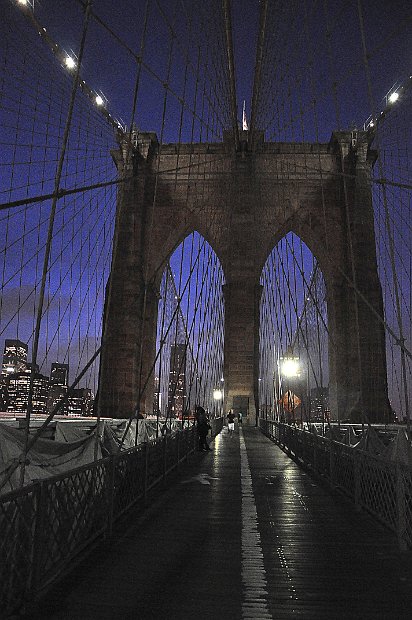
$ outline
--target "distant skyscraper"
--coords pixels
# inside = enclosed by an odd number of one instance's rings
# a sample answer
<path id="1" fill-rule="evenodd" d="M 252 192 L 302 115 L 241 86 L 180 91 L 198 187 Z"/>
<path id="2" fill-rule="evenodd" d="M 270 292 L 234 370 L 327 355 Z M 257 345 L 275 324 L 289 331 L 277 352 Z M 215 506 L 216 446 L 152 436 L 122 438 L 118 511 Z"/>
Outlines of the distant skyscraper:
<path id="1" fill-rule="evenodd" d="M 7 339 L 5 342 L 3 357 L 2 369 L 1 374 L 6 376 L 11 374 L 25 371 L 27 367 L 27 361 L 28 345 L 17 339 L 13 340 Z"/>
<path id="2" fill-rule="evenodd" d="M 57 385 L 67 387 L 68 384 L 69 364 L 53 363 L 51 364 L 50 385 Z"/>
<path id="3" fill-rule="evenodd" d="M 52 363 L 51 367 L 49 392 L 47 406 L 48 412 L 52 412 L 56 406 L 64 397 L 67 392 L 68 386 L 69 364 Z M 58 415 L 67 415 L 68 406 L 66 402 L 59 407 Z"/>
<path id="4" fill-rule="evenodd" d="M 177 344 L 171 346 L 170 369 L 169 373 L 168 396 L 168 408 L 171 416 L 176 418 L 182 416 L 184 409 L 186 394 L 186 358 L 187 344 Z"/>
<path id="5" fill-rule="evenodd" d="M 330 409 L 329 402 L 329 391 L 328 387 L 319 386 L 311 389 L 310 394 L 310 405 L 311 417 L 313 420 L 317 420 L 321 421 L 328 417 Z"/>
<path id="6" fill-rule="evenodd" d="M 67 410 L 69 416 L 83 416 L 92 415 L 93 409 L 94 396 L 92 390 L 88 388 L 79 388 L 77 389 L 73 389 L 71 393 L 68 397 L 68 405 Z"/>
<path id="7" fill-rule="evenodd" d="M 27 413 L 31 373 L 31 368 L 26 371 L 12 374 L 8 378 L 7 388 L 8 398 L 8 402 L 7 411 L 14 413 Z M 49 387 L 49 378 L 35 372 L 33 380 L 32 412 L 38 414 L 47 414 L 47 403 Z"/>
<path id="8" fill-rule="evenodd" d="M 8 398 L 8 392 L 7 383 L 8 385 L 7 377 L 0 374 L 0 411 L 7 411 L 9 399 Z"/>
<path id="9" fill-rule="evenodd" d="M 153 410 L 153 414 L 156 415 L 160 415 L 161 409 L 161 399 L 160 384 L 160 380 L 158 376 L 155 376 L 154 385 L 154 389 Z"/>

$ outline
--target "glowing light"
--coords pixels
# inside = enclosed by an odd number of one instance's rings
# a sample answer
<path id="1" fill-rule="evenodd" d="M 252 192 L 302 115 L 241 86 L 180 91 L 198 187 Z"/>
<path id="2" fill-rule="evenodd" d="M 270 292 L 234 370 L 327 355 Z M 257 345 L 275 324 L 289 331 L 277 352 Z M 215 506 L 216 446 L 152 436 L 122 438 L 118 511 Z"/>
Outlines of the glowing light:
<path id="1" fill-rule="evenodd" d="M 76 67 L 76 63 L 74 59 L 70 56 L 66 56 L 65 61 L 64 61 L 67 68 L 70 69 L 70 70 L 75 68 Z"/>
<path id="2" fill-rule="evenodd" d="M 223 392 L 219 389 L 215 389 L 213 392 L 213 396 L 214 400 L 221 400 L 223 396 Z"/>
<path id="3" fill-rule="evenodd" d="M 299 363 L 299 358 L 295 357 L 288 358 L 283 358 L 281 366 L 281 371 L 283 376 L 290 378 L 295 377 L 299 375 L 300 368 Z"/>
<path id="4" fill-rule="evenodd" d="M 248 126 L 246 114 L 245 103 L 245 99 L 243 102 L 242 122 L 242 128 L 245 132 L 246 131 L 248 130 Z"/>
<path id="5" fill-rule="evenodd" d="M 95 103 L 99 106 L 103 106 L 104 102 L 103 98 L 99 95 L 96 95 L 95 99 Z"/>
<path id="6" fill-rule="evenodd" d="M 395 103 L 399 98 L 399 93 L 395 91 L 389 97 L 389 102 L 391 103 Z"/>
<path id="7" fill-rule="evenodd" d="M 16 0 L 16 4 L 20 5 L 22 8 L 25 7 L 30 7 L 33 11 L 34 9 L 34 0 Z"/>

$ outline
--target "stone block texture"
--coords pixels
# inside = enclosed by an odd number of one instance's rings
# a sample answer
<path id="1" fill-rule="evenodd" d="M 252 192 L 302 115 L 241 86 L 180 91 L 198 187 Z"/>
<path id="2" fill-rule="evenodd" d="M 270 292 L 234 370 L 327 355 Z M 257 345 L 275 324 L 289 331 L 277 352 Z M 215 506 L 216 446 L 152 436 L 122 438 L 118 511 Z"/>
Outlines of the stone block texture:
<path id="1" fill-rule="evenodd" d="M 376 421 L 385 420 L 389 410 L 387 391 L 384 329 L 377 316 L 382 316 L 382 296 L 377 272 L 372 203 L 369 176 L 377 154 L 370 152 L 365 132 L 335 132 L 328 144 L 268 143 L 260 140 L 252 153 L 244 149 L 235 153 L 229 131 L 223 143 L 158 145 L 155 134 L 140 134 L 138 149 L 121 148 L 114 155 L 120 175 L 131 179 L 119 185 L 118 209 L 111 277 L 108 286 L 99 394 L 99 404 L 102 414 L 121 417 L 130 415 L 136 407 L 150 412 L 151 406 L 157 315 L 157 297 L 164 265 L 171 253 L 187 235 L 196 229 L 210 243 L 221 262 L 224 271 L 225 327 L 224 364 L 226 409 L 232 406 L 234 396 L 249 397 L 249 414 L 253 416 L 258 408 L 257 400 L 260 279 L 262 268 L 272 249 L 286 233 L 293 232 L 300 237 L 316 257 L 324 276 L 327 290 L 331 408 L 335 418 Z"/>

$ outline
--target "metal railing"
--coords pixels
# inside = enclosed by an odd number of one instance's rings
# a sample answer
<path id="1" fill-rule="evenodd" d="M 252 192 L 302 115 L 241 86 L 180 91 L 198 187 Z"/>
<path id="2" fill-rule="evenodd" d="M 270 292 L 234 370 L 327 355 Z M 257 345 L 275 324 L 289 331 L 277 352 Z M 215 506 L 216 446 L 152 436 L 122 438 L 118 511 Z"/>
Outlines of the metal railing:
<path id="1" fill-rule="evenodd" d="M 260 418 L 259 423 L 260 429 L 287 453 L 307 466 L 315 473 L 321 476 L 334 488 L 340 490 L 353 500 L 358 509 L 365 509 L 397 534 L 400 548 L 404 550 L 412 546 L 412 468 L 405 464 L 387 460 L 359 449 L 348 446 L 328 438 L 322 437 L 296 427 Z"/>
<path id="2" fill-rule="evenodd" d="M 156 439 L 57 476 L 34 483 L 0 497 L 0 608 L 6 615 L 25 608 L 26 604 L 33 601 L 65 571 L 73 560 L 98 538 L 110 535 L 115 521 L 137 503 L 144 505 L 148 491 L 161 481 L 197 448 L 197 431 L 195 425 L 185 429 Z M 221 431 L 224 419 L 219 418 L 211 421 L 213 437 Z"/>

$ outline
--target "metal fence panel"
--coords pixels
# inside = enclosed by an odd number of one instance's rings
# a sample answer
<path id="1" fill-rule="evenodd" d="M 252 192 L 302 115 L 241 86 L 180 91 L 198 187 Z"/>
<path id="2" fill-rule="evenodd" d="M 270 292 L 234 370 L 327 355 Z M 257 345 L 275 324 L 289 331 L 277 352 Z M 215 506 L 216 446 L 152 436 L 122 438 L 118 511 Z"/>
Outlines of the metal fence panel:
<path id="1" fill-rule="evenodd" d="M 328 438 L 322 437 L 299 428 L 270 420 L 260 419 L 260 429 L 290 455 L 312 469 L 316 474 L 321 476 L 332 486 L 342 491 L 354 501 L 356 505 L 368 511 L 397 534 L 401 548 L 412 547 L 412 468 L 400 463 L 395 463 L 360 450 L 350 447 Z"/>
<path id="2" fill-rule="evenodd" d="M 147 491 L 159 482 L 195 449 L 197 442 L 197 428 L 192 426 L 183 430 L 157 438 L 147 443 L 71 471 L 6 494 L 0 498 L 0 530 L 2 534 L 0 541 L 0 608 L 7 614 L 24 608 L 25 602 L 33 600 L 65 570 L 73 559 L 98 537 L 110 532 L 114 521 L 139 501 L 145 502 Z M 212 420 L 212 437 L 222 429 L 224 419 Z"/>

